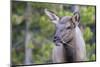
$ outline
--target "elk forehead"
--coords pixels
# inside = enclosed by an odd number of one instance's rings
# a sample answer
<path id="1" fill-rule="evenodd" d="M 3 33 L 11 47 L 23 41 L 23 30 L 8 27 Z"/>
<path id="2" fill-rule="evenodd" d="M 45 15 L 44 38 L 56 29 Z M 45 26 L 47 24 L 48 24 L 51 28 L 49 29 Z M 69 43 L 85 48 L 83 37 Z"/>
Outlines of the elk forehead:
<path id="1" fill-rule="evenodd" d="M 56 34 L 54 35 L 59 36 L 60 36 L 64 29 L 64 32 L 66 28 L 71 27 L 71 20 L 70 22 L 71 17 L 69 16 L 66 16 L 62 17 L 59 21 L 57 25 L 56 23 Z M 68 30 L 67 28 L 66 32 Z"/>
<path id="2" fill-rule="evenodd" d="M 70 22 L 71 16 L 65 16 L 61 18 L 59 22 L 60 24 L 64 24 L 68 22 Z"/>
<path id="3" fill-rule="evenodd" d="M 58 30 L 63 29 L 66 27 L 72 26 L 71 25 L 71 20 L 70 22 L 71 16 L 65 16 L 63 17 L 59 20 L 58 24 L 56 24 L 56 26 Z"/>

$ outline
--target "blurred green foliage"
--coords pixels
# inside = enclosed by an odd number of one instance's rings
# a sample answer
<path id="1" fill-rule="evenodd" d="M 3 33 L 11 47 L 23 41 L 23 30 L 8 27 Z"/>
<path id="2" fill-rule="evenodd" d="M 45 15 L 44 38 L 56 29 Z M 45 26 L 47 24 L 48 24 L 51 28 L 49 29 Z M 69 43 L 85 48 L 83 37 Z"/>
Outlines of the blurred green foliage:
<path id="1" fill-rule="evenodd" d="M 33 51 L 32 55 L 32 59 L 35 65 L 36 64 L 41 64 L 48 63 L 52 63 L 51 58 L 52 53 L 52 49 L 54 45 L 53 40 L 52 42 L 54 33 L 55 30 L 55 27 L 48 18 L 45 14 L 44 12 L 44 8 L 46 8 L 54 12 L 59 16 L 61 17 L 62 16 L 68 15 L 68 16 L 73 14 L 70 8 L 71 8 L 72 5 L 62 4 L 55 4 L 45 3 L 31 2 L 32 8 L 32 16 L 31 14 L 32 20 L 31 18 L 32 22 L 30 23 L 30 27 L 29 29 L 32 34 L 32 40 L 30 42 L 28 47 L 34 49 L 31 51 Z M 24 33 L 25 23 L 24 16 L 26 5 L 27 2 L 24 2 L 12 1 L 12 13 L 11 17 L 12 31 L 12 53 L 11 51 L 12 55 L 12 64 L 23 64 L 24 62 L 24 35 L 25 31 Z M 83 31 L 83 35 L 85 40 L 87 52 L 87 61 L 95 61 L 96 59 L 96 53 L 95 49 L 96 51 L 95 30 L 95 22 L 96 24 L 95 19 L 96 21 L 95 16 L 95 7 L 93 6 L 80 6 L 81 23 L 82 25 Z"/>
<path id="2" fill-rule="evenodd" d="M 88 27 L 87 26 L 84 32 L 84 37 L 85 41 L 88 41 L 92 38 L 93 34 L 91 31 L 92 30 Z"/>

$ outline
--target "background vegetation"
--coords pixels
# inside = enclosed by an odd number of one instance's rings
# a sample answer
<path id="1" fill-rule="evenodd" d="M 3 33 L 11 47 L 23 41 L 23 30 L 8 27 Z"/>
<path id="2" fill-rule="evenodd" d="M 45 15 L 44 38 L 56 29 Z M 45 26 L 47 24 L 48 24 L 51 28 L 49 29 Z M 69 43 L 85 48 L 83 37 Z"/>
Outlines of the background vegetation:
<path id="1" fill-rule="evenodd" d="M 12 29 L 11 35 L 12 35 L 11 55 L 12 57 L 11 62 L 12 60 L 12 64 L 26 64 L 27 61 L 33 64 L 39 64 L 52 63 L 51 57 L 52 53 L 52 49 L 54 45 L 53 40 L 52 42 L 55 29 L 55 27 L 51 22 L 45 14 L 44 11 L 45 7 L 46 8 L 54 12 L 59 16 L 61 17 L 62 16 L 73 15 L 73 6 L 75 6 L 76 5 L 62 4 L 54 4 L 46 3 L 30 2 L 12 1 L 11 19 Z M 96 26 L 95 17 L 95 6 L 85 6 L 79 5 L 80 9 L 81 20 L 81 24 L 79 26 L 81 30 L 82 30 L 86 45 L 87 53 L 87 61 L 95 61 L 96 59 L 96 35 L 95 24 Z M 31 61 L 27 60 L 26 58 L 27 56 L 31 56 Z M 30 55 L 26 55 L 25 53 L 26 51 L 24 50 L 27 50 Z M 27 4 L 28 2 L 29 4 L 29 5 Z"/>

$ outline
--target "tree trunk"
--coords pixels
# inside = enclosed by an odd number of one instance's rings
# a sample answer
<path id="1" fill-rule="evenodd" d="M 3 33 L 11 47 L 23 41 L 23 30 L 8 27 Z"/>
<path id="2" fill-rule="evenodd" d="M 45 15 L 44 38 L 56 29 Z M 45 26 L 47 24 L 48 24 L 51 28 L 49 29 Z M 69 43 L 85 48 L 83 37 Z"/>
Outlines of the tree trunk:
<path id="1" fill-rule="evenodd" d="M 29 47 L 29 43 L 31 39 L 31 35 L 29 29 L 31 20 L 30 22 L 30 20 L 32 12 L 31 11 L 31 5 L 28 1 L 26 8 L 25 15 L 25 37 L 24 41 L 25 45 L 25 58 L 24 63 L 25 65 L 30 64 L 32 64 L 32 48 Z"/>

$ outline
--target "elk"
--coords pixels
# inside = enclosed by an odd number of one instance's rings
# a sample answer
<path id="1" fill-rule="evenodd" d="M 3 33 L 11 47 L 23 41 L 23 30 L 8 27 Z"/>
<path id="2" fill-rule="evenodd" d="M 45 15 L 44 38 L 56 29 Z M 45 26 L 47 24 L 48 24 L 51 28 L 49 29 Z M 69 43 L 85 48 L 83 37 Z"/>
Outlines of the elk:
<path id="1" fill-rule="evenodd" d="M 59 63 L 68 62 L 72 62 L 70 63 L 75 62 L 86 61 L 86 51 L 85 44 L 82 33 L 81 32 L 81 31 L 78 26 L 80 22 L 80 17 L 79 12 L 76 12 L 72 15 L 74 16 L 64 16 L 60 18 L 61 17 L 59 17 L 54 13 L 46 9 L 45 10 L 44 9 L 45 13 L 55 25 L 56 30 L 55 31 L 54 40 L 53 40 L 55 44 L 55 45 L 53 49 L 52 57 L 53 63 Z"/>

